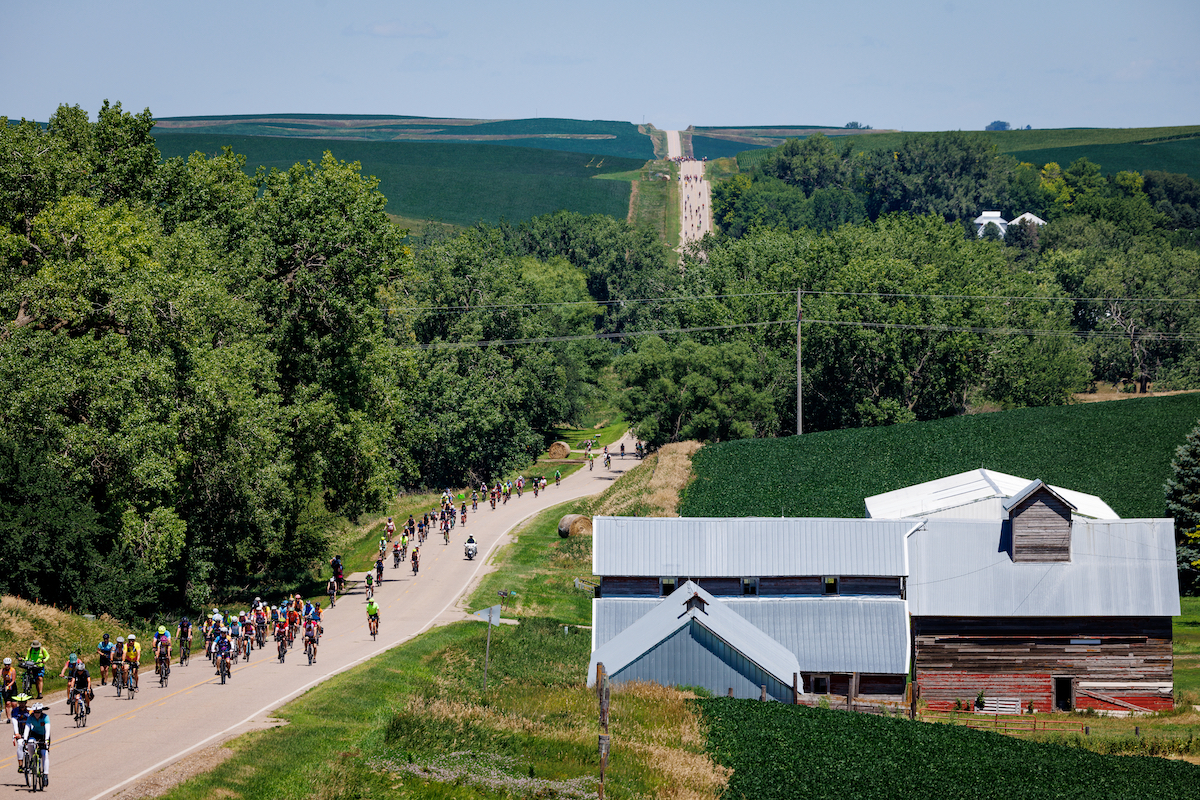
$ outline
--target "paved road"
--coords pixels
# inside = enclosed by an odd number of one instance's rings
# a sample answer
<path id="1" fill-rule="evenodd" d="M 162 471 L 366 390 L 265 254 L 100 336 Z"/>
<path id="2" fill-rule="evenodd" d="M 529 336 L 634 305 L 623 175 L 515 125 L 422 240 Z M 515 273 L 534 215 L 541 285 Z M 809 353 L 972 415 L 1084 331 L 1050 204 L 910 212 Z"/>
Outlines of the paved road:
<path id="1" fill-rule="evenodd" d="M 297 645 L 280 665 L 271 646 L 234 667 L 228 684 L 221 686 L 210 664 L 200 655 L 186 667 L 174 666 L 168 688 L 159 688 L 152 666 L 143 672 L 141 691 L 132 699 L 117 699 L 111 685 L 97 688 L 89 726 L 76 730 L 61 698 L 52 698 L 51 793 L 75 800 L 100 800 L 204 746 L 265 724 L 271 711 L 315 685 L 438 624 L 462 618 L 462 612 L 452 607 L 485 567 L 486 562 L 519 522 L 549 506 L 599 492 L 638 462 L 632 457 L 633 439 L 624 440 L 630 457 L 613 459 L 611 472 L 598 462 L 593 471 L 578 471 L 536 498 L 529 492 L 492 512 L 486 504 L 453 532 L 449 547 L 433 535 L 425 542 L 419 576 L 414 577 L 408 564 L 386 569 L 383 583 L 376 596 L 382 610 L 379 640 L 373 642 L 366 626 L 361 574 L 351 575 L 349 591 L 325 616 L 325 632 L 316 662 L 310 667 Z M 16 773 L 14 748 L 0 751 L 0 797 L 24 788 L 23 776 Z M 480 544 L 480 557 L 467 562 L 461 545 L 470 532 Z"/>
<path id="2" fill-rule="evenodd" d="M 679 130 L 670 130 L 665 131 L 666 135 L 667 146 L 669 159 L 676 159 L 682 157 L 681 136 Z"/>
<path id="3" fill-rule="evenodd" d="M 705 177 L 705 162 L 687 159 L 680 161 L 681 246 L 700 239 L 707 233 L 712 232 L 711 186 Z"/>

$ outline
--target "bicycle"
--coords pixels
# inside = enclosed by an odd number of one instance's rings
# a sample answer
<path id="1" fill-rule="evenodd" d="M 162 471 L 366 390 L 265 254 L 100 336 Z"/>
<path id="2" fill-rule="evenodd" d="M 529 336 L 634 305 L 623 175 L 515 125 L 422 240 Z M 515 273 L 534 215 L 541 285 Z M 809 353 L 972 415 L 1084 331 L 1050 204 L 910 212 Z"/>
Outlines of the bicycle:
<path id="1" fill-rule="evenodd" d="M 37 680 L 36 673 L 39 669 L 38 665 L 32 661 L 27 660 L 20 663 L 20 667 L 24 670 L 22 678 L 22 693 L 28 695 L 35 689 Z"/>
<path id="2" fill-rule="evenodd" d="M 30 738 L 26 743 L 27 753 L 25 761 L 26 767 L 25 777 L 27 786 L 34 792 L 44 790 L 46 777 L 43 768 L 43 749 L 49 750 L 49 743 L 42 743 Z"/>
<path id="3" fill-rule="evenodd" d="M 250 655 L 252 648 L 252 641 L 251 637 L 247 635 L 243 635 L 242 640 L 242 646 L 243 650 L 242 657 L 248 663 L 250 659 Z"/>
<path id="4" fill-rule="evenodd" d="M 328 591 L 329 603 L 331 608 L 335 607 L 336 591 L 336 587 Z"/>
<path id="5" fill-rule="evenodd" d="M 443 531 L 445 544 L 448 545 L 450 541 L 450 533 L 449 529 L 444 529 Z"/>
<path id="6" fill-rule="evenodd" d="M 179 662 L 180 666 L 185 666 L 188 664 L 190 657 L 190 639 L 185 638 L 180 641 L 180 660 Z"/>
<path id="7" fill-rule="evenodd" d="M 122 690 L 125 685 L 125 680 L 124 671 L 121 664 L 115 664 L 113 670 L 113 684 L 115 688 L 117 697 L 120 698 Z"/>
<path id="8" fill-rule="evenodd" d="M 374 592 L 372 584 L 367 584 L 365 592 L 367 601 L 371 600 L 373 596 Z"/>
<path id="9" fill-rule="evenodd" d="M 377 616 L 374 615 L 369 618 L 369 626 L 370 632 L 374 641 L 377 635 L 378 631 L 378 627 L 379 621 Z"/>
<path id="10" fill-rule="evenodd" d="M 261 622 L 256 624 L 256 645 L 260 650 L 265 647 L 266 633 L 266 622 Z"/>
<path id="11" fill-rule="evenodd" d="M 311 639 L 306 638 L 306 642 L 305 647 L 309 665 L 311 666 L 315 658 L 316 647 L 315 642 Z"/>
<path id="12" fill-rule="evenodd" d="M 138 671 L 138 665 L 132 661 L 127 663 L 129 674 L 126 680 L 126 692 L 128 699 L 132 700 L 135 694 L 138 690 L 135 681 L 135 677 Z"/>
<path id="13" fill-rule="evenodd" d="M 83 690 L 73 688 L 71 702 L 74 716 L 74 720 L 76 728 L 86 727 L 88 714 L 87 708 L 83 696 Z"/>
<path id="14" fill-rule="evenodd" d="M 223 686 L 226 682 L 226 680 L 230 673 L 230 663 L 228 657 L 219 658 L 220 664 L 219 669 L 220 673 L 221 683 Z"/>
<path id="15" fill-rule="evenodd" d="M 401 559 L 401 551 L 398 549 L 393 549 L 393 569 L 397 569 L 400 563 Z"/>
<path id="16" fill-rule="evenodd" d="M 284 633 L 280 632 L 276 637 L 278 643 L 277 654 L 278 659 L 281 664 L 284 663 L 287 651 L 286 636 Z"/>
<path id="17" fill-rule="evenodd" d="M 170 659 L 169 655 L 159 657 L 159 679 L 161 688 L 167 688 L 170 670 Z"/>

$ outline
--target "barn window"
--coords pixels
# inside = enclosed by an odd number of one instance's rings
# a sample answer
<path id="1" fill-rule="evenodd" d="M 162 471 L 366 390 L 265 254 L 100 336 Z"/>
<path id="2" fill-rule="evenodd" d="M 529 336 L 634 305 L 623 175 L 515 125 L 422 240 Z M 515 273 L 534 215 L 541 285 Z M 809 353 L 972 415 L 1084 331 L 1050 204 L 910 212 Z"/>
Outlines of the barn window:
<path id="1" fill-rule="evenodd" d="M 811 689 L 813 694 L 829 694 L 829 675 L 813 675 L 811 678 Z"/>
<path id="2" fill-rule="evenodd" d="M 824 594 L 827 595 L 835 595 L 839 594 L 839 578 L 835 576 L 828 576 L 824 578 L 823 584 Z"/>
<path id="3" fill-rule="evenodd" d="M 757 578 L 743 578 L 742 582 L 743 586 L 743 595 L 757 595 Z"/>
<path id="4" fill-rule="evenodd" d="M 661 578 L 660 595 L 665 597 L 673 593 L 676 588 L 676 579 L 672 577 L 670 578 Z"/>

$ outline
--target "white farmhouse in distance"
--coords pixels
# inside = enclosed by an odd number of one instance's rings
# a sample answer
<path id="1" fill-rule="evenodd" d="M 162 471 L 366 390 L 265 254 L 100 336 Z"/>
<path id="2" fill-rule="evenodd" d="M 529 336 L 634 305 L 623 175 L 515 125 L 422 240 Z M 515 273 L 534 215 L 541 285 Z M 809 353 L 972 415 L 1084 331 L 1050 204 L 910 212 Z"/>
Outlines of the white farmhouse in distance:
<path id="1" fill-rule="evenodd" d="M 982 237 L 984 230 L 989 223 L 995 224 L 999 230 L 1001 238 L 1005 234 L 1009 223 L 1003 219 L 999 211 L 984 211 L 974 221 L 978 236 Z"/>

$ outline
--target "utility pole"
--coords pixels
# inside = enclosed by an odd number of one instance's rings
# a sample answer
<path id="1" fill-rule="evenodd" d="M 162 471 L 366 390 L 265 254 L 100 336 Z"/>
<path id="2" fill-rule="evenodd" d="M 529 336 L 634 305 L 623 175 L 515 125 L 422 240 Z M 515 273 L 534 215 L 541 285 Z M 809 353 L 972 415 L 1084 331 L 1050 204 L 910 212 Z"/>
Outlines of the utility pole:
<path id="1" fill-rule="evenodd" d="M 796 416 L 797 416 L 796 429 L 797 436 L 803 434 L 802 414 L 802 323 L 803 319 L 802 312 L 802 290 L 797 288 L 797 323 L 796 334 L 797 348 L 796 365 L 797 387 Z"/>

